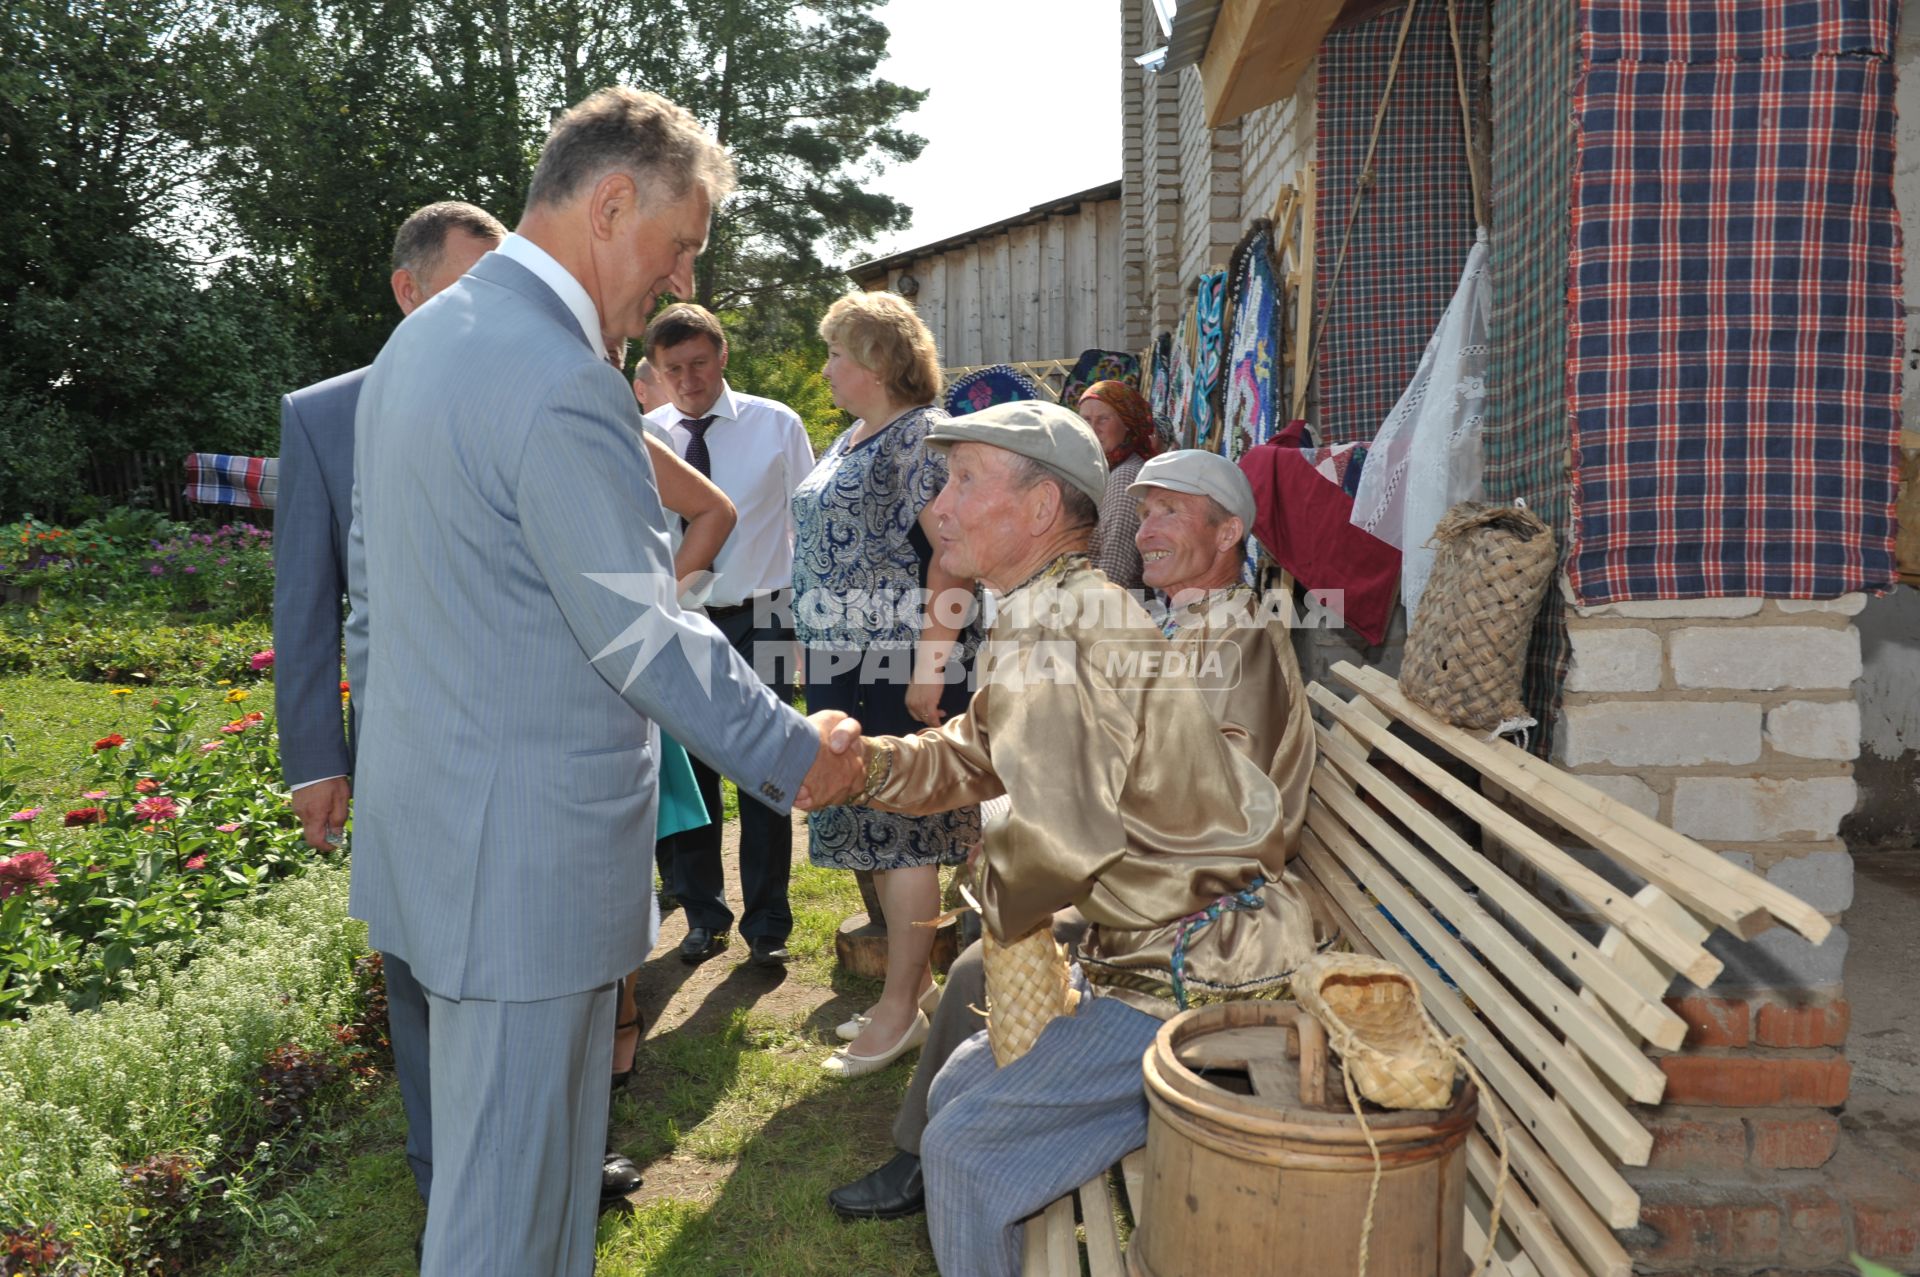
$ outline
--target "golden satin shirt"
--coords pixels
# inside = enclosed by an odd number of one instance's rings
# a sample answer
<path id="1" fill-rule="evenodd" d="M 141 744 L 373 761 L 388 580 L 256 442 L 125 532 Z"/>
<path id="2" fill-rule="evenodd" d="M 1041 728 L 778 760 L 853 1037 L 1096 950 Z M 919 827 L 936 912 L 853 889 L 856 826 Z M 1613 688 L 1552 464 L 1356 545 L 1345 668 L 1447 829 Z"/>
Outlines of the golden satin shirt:
<path id="1" fill-rule="evenodd" d="M 1276 841 L 1262 857 L 1272 876 L 1277 876 L 1294 850 L 1305 819 L 1307 797 L 1316 748 L 1309 706 L 1287 624 L 1273 616 L 1262 618 L 1254 590 L 1240 585 L 1169 613 L 1172 644 L 1197 651 L 1232 649 L 1232 656 L 1215 663 L 1220 675 L 1197 677 L 1202 695 L 1228 738 L 1257 763 L 1265 763 L 1268 777 L 1279 793 L 1282 815 Z"/>
<path id="2" fill-rule="evenodd" d="M 891 770 L 867 802 L 876 807 L 920 816 L 1009 794 L 1010 811 L 985 826 L 978 892 L 986 926 L 1004 942 L 1021 937 L 1072 903 L 1091 923 L 1082 952 L 1089 983 L 1157 1017 L 1174 1015 L 1170 962 L 1181 921 L 1280 869 L 1290 816 L 1264 770 L 1234 746 L 1176 649 L 1139 604 L 1076 554 L 1065 556 L 1004 597 L 977 663 L 978 686 L 966 713 L 909 737 L 881 737 L 873 744 L 893 751 Z M 1262 908 L 1229 913 L 1191 932 L 1186 945 L 1185 984 L 1193 1002 L 1279 993 L 1288 973 L 1313 950 L 1313 924 L 1297 890 L 1275 880 L 1262 889 Z"/>

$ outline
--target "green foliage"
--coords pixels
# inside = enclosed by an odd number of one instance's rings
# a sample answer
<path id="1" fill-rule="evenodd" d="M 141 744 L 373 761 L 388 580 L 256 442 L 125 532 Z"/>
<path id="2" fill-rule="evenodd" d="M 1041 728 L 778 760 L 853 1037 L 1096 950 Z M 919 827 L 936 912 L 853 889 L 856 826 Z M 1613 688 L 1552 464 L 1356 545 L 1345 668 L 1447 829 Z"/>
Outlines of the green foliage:
<path id="1" fill-rule="evenodd" d="M 1851 1256 L 1851 1261 L 1859 1271 L 1862 1277 L 1899 1277 L 1895 1270 L 1873 1262 L 1864 1258 L 1856 1253 Z"/>
<path id="2" fill-rule="evenodd" d="M 224 622 L 200 621 L 185 623 L 146 611 L 121 612 L 96 606 L 66 604 L 39 608 L 0 608 L 0 674 L 44 673 L 61 675 L 81 681 L 216 684 L 222 679 L 238 681 L 252 676 L 251 658 L 272 645 L 271 623 L 260 618 Z"/>
<path id="3" fill-rule="evenodd" d="M 260 1212 L 260 1201 L 315 1133 L 271 1133 L 260 1118 L 267 1100 L 304 1079 L 267 1068 L 277 1049 L 291 1045 L 305 1054 L 289 1063 L 342 1061 L 341 1026 L 354 1020 L 354 961 L 365 949 L 365 929 L 346 916 L 347 867 L 330 862 L 224 914 L 198 941 L 196 960 L 183 968 L 184 945 L 165 942 L 139 955 L 129 971 L 130 996 L 90 1012 L 43 1006 L 24 1022 L 0 1025 L 0 1234 L 50 1228 L 56 1240 L 99 1272 L 164 1271 L 170 1241 L 229 1231 Z M 150 1212 L 171 1202 L 176 1214 L 158 1219 Z"/>
<path id="4" fill-rule="evenodd" d="M 7 811 L 0 863 L 0 1014 L 17 1014 L 34 1005 L 59 1002 L 78 1009 L 131 993 L 135 957 L 169 941 L 189 946 L 207 920 L 274 879 L 303 871 L 311 860 L 277 782 L 279 767 L 271 730 L 261 712 L 244 713 L 245 688 L 225 693 L 236 717 L 213 734 L 193 730 L 198 705 L 171 694 L 154 698 L 147 729 L 73 742 L 73 753 L 88 758 L 70 795 L 51 805 Z M 0 802 L 16 797 L 0 783 Z"/>
<path id="5" fill-rule="evenodd" d="M 740 171 L 740 192 L 717 211 L 697 300 L 736 313 L 749 346 L 810 345 L 813 322 L 845 282 L 827 260 L 905 223 L 910 210 L 870 188 L 880 167 L 917 156 L 923 142 L 896 124 L 924 95 L 876 77 L 888 37 L 869 0 L 497 0 L 368 5 L 358 0 L 21 0 L 0 12 L 0 180 L 10 196 L 0 210 L 0 515 L 70 516 L 85 487 L 89 461 L 143 451 L 273 453 L 280 393 L 370 360 L 395 323 L 387 248 L 406 213 L 433 199 L 464 198 L 514 222 L 551 111 L 612 82 L 654 87 L 688 107 L 731 149 Z"/>
<path id="6" fill-rule="evenodd" d="M 727 379 L 735 389 L 784 402 L 802 417 L 816 457 L 851 424 L 845 414 L 833 403 L 831 390 L 819 370 L 825 354 L 815 359 L 813 350 L 785 348 L 755 350 L 751 345 L 730 348 Z"/>

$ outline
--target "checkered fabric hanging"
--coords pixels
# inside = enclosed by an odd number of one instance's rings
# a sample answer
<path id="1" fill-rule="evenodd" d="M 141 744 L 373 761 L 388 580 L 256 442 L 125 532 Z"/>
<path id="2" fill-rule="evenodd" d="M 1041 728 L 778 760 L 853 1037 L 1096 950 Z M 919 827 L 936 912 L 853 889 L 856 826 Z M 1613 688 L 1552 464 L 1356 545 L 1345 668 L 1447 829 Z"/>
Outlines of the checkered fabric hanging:
<path id="1" fill-rule="evenodd" d="M 1533 0 L 1499 0 L 1492 9 L 1490 71 L 1492 130 L 1489 247 L 1491 301 L 1487 420 L 1483 431 L 1485 500 L 1506 503 L 1520 498 L 1552 528 L 1563 550 L 1568 540 L 1567 286 L 1575 141 L 1572 108 L 1578 70 L 1579 13 L 1575 4 L 1538 4 Z M 1549 590 L 1534 624 L 1524 673 L 1522 699 L 1540 724 L 1528 746 L 1545 757 L 1551 745 L 1569 652 L 1562 599 L 1556 587 Z"/>
<path id="2" fill-rule="evenodd" d="M 1364 195 L 1337 284 L 1331 279 L 1401 22 L 1401 6 L 1326 38 L 1318 60 L 1316 306 L 1329 307 L 1316 358 L 1317 437 L 1328 443 L 1370 440 L 1403 393 L 1459 281 L 1460 266 L 1475 240 L 1470 177 L 1463 138 L 1445 0 L 1418 0 L 1374 160 L 1374 181 Z M 1470 85 L 1478 83 L 1477 53 L 1485 20 L 1483 5 L 1468 0 L 1456 4 Z"/>
<path id="3" fill-rule="evenodd" d="M 228 505 L 247 508 L 270 509 L 274 507 L 277 493 L 278 458 L 268 458 L 209 453 L 192 453 L 187 456 L 185 463 L 187 482 L 185 497 L 189 502 Z"/>
<path id="4" fill-rule="evenodd" d="M 1735 0 L 1589 0 L 1583 7 L 1568 371 L 1576 458 L 1570 574 L 1581 602 L 1755 595 L 1815 599 L 1892 583 L 1902 328 L 1900 229 L 1893 196 L 1894 125 L 1891 0 L 1828 0 L 1761 4 Z"/>

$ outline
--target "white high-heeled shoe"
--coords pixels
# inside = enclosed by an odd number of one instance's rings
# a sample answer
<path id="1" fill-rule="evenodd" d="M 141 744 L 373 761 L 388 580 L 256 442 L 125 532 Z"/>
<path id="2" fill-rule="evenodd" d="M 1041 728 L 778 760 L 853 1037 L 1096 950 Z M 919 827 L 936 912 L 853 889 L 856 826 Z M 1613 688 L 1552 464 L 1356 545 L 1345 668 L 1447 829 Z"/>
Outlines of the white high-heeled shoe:
<path id="1" fill-rule="evenodd" d="M 834 1032 L 840 1040 L 848 1042 L 855 1040 L 871 1020 L 871 1014 L 863 1011 L 836 1026 Z M 938 1008 L 944 986 L 933 982 L 920 997 L 917 1005 L 930 1019 Z"/>
<path id="2" fill-rule="evenodd" d="M 914 1017 L 900 1039 L 888 1049 L 876 1055 L 861 1055 L 853 1053 L 846 1047 L 839 1048 L 822 1063 L 823 1071 L 844 1078 L 853 1078 L 882 1070 L 906 1053 L 919 1048 L 927 1037 L 930 1025 L 925 1013 L 916 1009 Z"/>

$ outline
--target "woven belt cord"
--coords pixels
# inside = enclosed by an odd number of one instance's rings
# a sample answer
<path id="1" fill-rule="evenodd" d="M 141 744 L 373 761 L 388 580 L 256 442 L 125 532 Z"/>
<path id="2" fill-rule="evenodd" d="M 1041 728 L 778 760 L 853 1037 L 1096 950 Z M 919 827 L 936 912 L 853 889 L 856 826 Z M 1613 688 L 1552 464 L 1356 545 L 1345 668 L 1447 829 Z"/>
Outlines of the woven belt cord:
<path id="1" fill-rule="evenodd" d="M 1220 897 L 1207 907 L 1180 920 L 1172 952 L 1170 966 L 1173 990 L 1177 1007 L 1184 1012 L 1188 1007 L 1184 971 L 1187 943 L 1190 937 L 1213 922 L 1224 912 L 1254 911 L 1264 907 L 1264 899 L 1258 894 L 1267 882 L 1264 876 L 1257 876 L 1246 888 Z"/>

